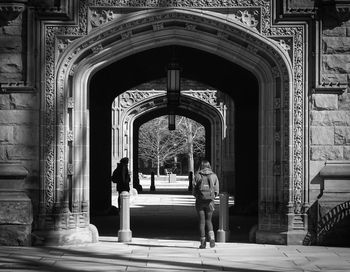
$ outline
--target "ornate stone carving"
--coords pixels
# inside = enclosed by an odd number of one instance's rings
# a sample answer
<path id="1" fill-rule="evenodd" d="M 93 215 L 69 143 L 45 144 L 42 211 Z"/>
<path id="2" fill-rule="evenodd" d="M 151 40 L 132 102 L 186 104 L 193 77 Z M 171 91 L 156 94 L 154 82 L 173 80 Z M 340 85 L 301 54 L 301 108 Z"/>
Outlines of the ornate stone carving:
<path id="1" fill-rule="evenodd" d="M 73 131 L 69 130 L 67 133 L 67 140 L 68 142 L 72 142 L 73 140 Z"/>
<path id="2" fill-rule="evenodd" d="M 287 44 L 285 40 L 281 39 L 279 41 L 280 46 L 286 51 L 292 50 L 291 49 L 291 47 Z"/>
<path id="3" fill-rule="evenodd" d="M 56 40 L 57 47 L 57 51 L 58 55 L 57 58 L 61 57 L 60 56 L 73 41 L 79 37 L 57 37 Z"/>
<path id="4" fill-rule="evenodd" d="M 280 77 L 280 71 L 279 71 L 277 66 L 275 66 L 271 68 L 271 72 L 273 76 L 273 77 L 278 78 L 276 77 Z"/>
<path id="5" fill-rule="evenodd" d="M 153 30 L 156 31 L 163 29 L 164 27 L 163 23 L 158 23 L 151 25 L 153 26 Z"/>
<path id="6" fill-rule="evenodd" d="M 74 171 L 73 173 L 73 164 L 67 164 L 67 175 L 73 175 Z"/>
<path id="7" fill-rule="evenodd" d="M 70 76 L 73 76 L 75 72 L 77 65 L 73 65 L 70 70 L 69 73 Z"/>
<path id="8" fill-rule="evenodd" d="M 275 98 L 274 101 L 274 109 L 280 109 L 281 107 L 281 99 L 279 98 Z"/>
<path id="9" fill-rule="evenodd" d="M 89 20 L 92 27 L 98 27 L 107 22 L 112 21 L 115 17 L 116 19 L 117 15 L 113 10 L 109 9 L 106 10 L 102 9 L 92 9 L 90 12 Z"/>
<path id="10" fill-rule="evenodd" d="M 101 43 L 100 43 L 95 46 L 91 48 L 92 52 L 95 54 L 96 54 L 103 50 L 103 47 Z"/>
<path id="11" fill-rule="evenodd" d="M 196 29 L 196 25 L 195 24 L 191 24 L 187 23 L 186 25 L 186 29 L 191 30 L 192 30 L 192 31 Z"/>
<path id="12" fill-rule="evenodd" d="M 71 96 L 69 99 L 68 97 L 67 106 L 68 109 L 73 109 L 74 107 L 74 100 Z"/>
<path id="13" fill-rule="evenodd" d="M 130 38 L 132 35 L 132 31 L 125 31 L 127 32 L 122 32 L 121 34 L 121 38 L 124 39 L 122 40 Z"/>
<path id="14" fill-rule="evenodd" d="M 181 94 L 184 95 L 190 96 L 200 100 L 207 104 L 211 105 L 212 106 L 218 110 L 223 117 L 226 107 L 223 103 L 220 102 L 219 104 L 218 99 L 218 91 L 216 90 L 184 90 L 186 91 L 181 91 Z"/>
<path id="15" fill-rule="evenodd" d="M 0 26 L 6 25 L 10 24 L 10 22 L 15 20 L 25 9 L 25 3 L 28 1 L 24 0 L 21 0 L 23 1 L 17 0 L 19 1 L 7 1 L 9 2 L 3 1 L 0 5 Z"/>
<path id="16" fill-rule="evenodd" d="M 218 30 L 217 35 L 220 39 L 228 39 L 229 35 L 227 33 L 220 31 L 219 32 Z"/>
<path id="17" fill-rule="evenodd" d="M 257 18 L 258 12 L 256 9 L 252 14 L 247 10 L 242 11 L 240 10 L 239 10 L 238 12 L 239 14 L 237 17 L 237 19 L 241 21 L 243 23 L 250 27 L 255 28 L 256 28 L 259 23 L 259 19 Z"/>
<path id="18" fill-rule="evenodd" d="M 149 98 L 153 96 L 165 95 L 167 93 L 164 91 L 159 91 L 153 90 L 155 91 L 135 90 L 129 90 L 120 95 L 120 105 L 124 110 L 131 107 L 133 105 L 145 99 Z"/>
<path id="19" fill-rule="evenodd" d="M 141 0 L 130 1 L 122 0 L 89 0 L 89 6 L 112 7 L 187 7 L 191 8 L 196 7 L 223 7 L 246 6 L 258 6 L 265 1 L 263 0 L 224 0 L 226 1 L 218 0 L 205 1 L 199 0 L 177 0 L 159 1 L 151 0 L 147 1 Z"/>

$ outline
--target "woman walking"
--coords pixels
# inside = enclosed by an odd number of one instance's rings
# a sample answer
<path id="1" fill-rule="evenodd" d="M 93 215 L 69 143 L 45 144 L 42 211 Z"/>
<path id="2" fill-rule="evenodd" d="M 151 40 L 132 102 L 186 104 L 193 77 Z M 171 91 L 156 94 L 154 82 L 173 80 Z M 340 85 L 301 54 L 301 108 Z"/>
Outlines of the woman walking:
<path id="1" fill-rule="evenodd" d="M 195 206 L 198 214 L 199 220 L 200 242 L 199 248 L 204 249 L 206 246 L 206 226 L 208 231 L 210 247 L 215 247 L 215 238 L 212 221 L 212 217 L 214 210 L 214 201 L 215 197 L 219 195 L 219 182 L 216 174 L 212 170 L 209 161 L 205 160 L 202 160 L 199 170 L 196 174 L 194 180 L 192 190 L 192 194 L 196 197 L 196 202 Z"/>

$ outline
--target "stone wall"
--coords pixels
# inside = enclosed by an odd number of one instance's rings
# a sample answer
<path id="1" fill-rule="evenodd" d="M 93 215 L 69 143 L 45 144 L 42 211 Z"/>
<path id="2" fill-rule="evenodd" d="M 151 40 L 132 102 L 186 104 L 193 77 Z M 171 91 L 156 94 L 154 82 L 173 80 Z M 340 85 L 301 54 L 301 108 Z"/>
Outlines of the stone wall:
<path id="1" fill-rule="evenodd" d="M 33 203 L 34 210 L 37 209 L 39 182 L 39 95 L 35 93 L 0 93 L 0 161 L 5 162 L 18 162 L 28 170 L 29 174 L 26 180 L 25 188 Z"/>
<path id="2" fill-rule="evenodd" d="M 350 90 L 349 86 L 350 70 L 350 21 L 340 22 L 334 20 L 334 17 L 330 17 L 323 20 L 323 27 L 321 36 L 322 46 L 320 54 L 320 81 L 326 89 L 323 91 L 318 90 L 312 95 L 310 113 L 310 136 L 309 140 L 310 146 L 310 201 L 311 205 L 309 223 L 309 231 L 315 234 L 313 243 L 323 244 L 320 237 L 322 230 L 322 225 L 325 221 L 326 215 L 337 206 L 342 204 L 345 200 L 344 195 L 348 195 L 348 177 L 341 173 L 339 177 L 328 179 L 324 175 L 319 174 L 325 171 L 326 167 L 341 167 L 349 169 L 350 165 Z M 333 236 L 326 242 L 336 245 L 341 245 L 344 241 Z M 342 233 L 337 228 L 336 232 Z M 329 233 L 333 233 L 331 228 Z"/>
<path id="3" fill-rule="evenodd" d="M 325 20 L 323 26 L 322 36 L 321 81 L 330 86 L 338 85 L 347 86 L 345 92 L 339 92 L 317 93 L 312 95 L 312 103 L 310 115 L 310 176 L 311 180 L 310 189 L 310 201 L 313 202 L 321 192 L 322 186 L 322 180 L 318 175 L 320 171 L 324 166 L 326 161 L 350 161 L 350 91 L 349 87 L 350 69 L 350 21 L 343 22 L 335 24 L 334 22 Z"/>
<path id="4" fill-rule="evenodd" d="M 15 20 L 8 22 L 8 24 L 0 25 L 0 82 L 2 86 L 9 83 L 14 83 L 23 82 L 25 77 L 25 73 L 24 69 L 25 65 L 25 54 L 24 54 L 26 47 L 25 42 L 26 42 L 25 38 L 26 32 L 24 26 L 22 29 L 22 13 Z"/>
<path id="5" fill-rule="evenodd" d="M 39 170 L 39 108 L 40 95 L 32 90 L 34 88 L 25 88 L 28 84 L 27 79 L 29 71 L 27 69 L 27 27 L 26 22 L 28 13 L 24 12 L 9 20 L 0 20 L 0 162 L 9 163 L 17 162 L 28 170 L 29 173 L 25 181 L 25 188 L 26 192 L 30 197 L 33 203 L 34 211 L 38 210 Z"/>

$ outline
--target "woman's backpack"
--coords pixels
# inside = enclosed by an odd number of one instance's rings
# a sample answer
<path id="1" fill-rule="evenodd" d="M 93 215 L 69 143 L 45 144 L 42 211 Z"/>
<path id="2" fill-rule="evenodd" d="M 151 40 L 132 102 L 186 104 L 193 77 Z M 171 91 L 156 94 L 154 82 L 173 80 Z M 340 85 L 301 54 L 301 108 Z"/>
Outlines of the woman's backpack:
<path id="1" fill-rule="evenodd" d="M 213 183 L 211 178 L 211 174 L 209 175 L 205 175 L 199 174 L 201 175 L 201 179 L 198 185 L 198 198 L 204 200 L 213 200 L 215 197 L 215 192 Z"/>

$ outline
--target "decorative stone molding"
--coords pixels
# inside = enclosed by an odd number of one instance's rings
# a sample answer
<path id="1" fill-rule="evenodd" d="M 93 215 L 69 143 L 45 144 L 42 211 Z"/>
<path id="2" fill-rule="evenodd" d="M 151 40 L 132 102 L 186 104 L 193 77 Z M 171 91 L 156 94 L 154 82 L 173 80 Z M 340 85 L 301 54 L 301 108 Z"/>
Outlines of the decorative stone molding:
<path id="1" fill-rule="evenodd" d="M 274 101 L 274 109 L 277 110 L 277 109 L 281 109 L 281 99 L 279 98 L 275 98 Z"/>
<path id="2" fill-rule="evenodd" d="M 135 104 L 141 101 L 149 98 L 155 96 L 164 96 L 166 93 L 166 91 L 158 90 L 148 91 L 150 90 L 130 90 L 125 92 L 119 96 L 120 101 L 119 103 L 124 112 L 126 110 Z"/>
<path id="3" fill-rule="evenodd" d="M 70 98 L 68 98 L 67 108 L 69 109 L 73 109 L 74 107 L 74 100 L 71 96 Z"/>
<path id="4" fill-rule="evenodd" d="M 90 11 L 90 15 L 89 17 L 91 26 L 94 27 L 98 27 L 110 21 L 111 21 L 117 17 L 117 15 L 113 10 L 107 9 L 108 10 L 100 9 L 91 9 Z"/>
<path id="5" fill-rule="evenodd" d="M 192 30 L 192 31 L 196 29 L 197 26 L 194 24 L 186 24 L 186 29 L 191 30 Z"/>
<path id="6" fill-rule="evenodd" d="M 7 1 L 5 0 L 0 3 L 0 26 L 2 25 L 6 25 L 10 24 L 11 21 L 13 21 L 25 10 L 26 6 L 27 0 L 23 0 Z"/>
<path id="7" fill-rule="evenodd" d="M 193 97 L 202 101 L 205 103 L 210 105 L 218 110 L 223 118 L 224 112 L 224 106 L 223 104 L 218 102 L 218 91 L 216 90 L 184 90 L 186 91 L 181 91 L 181 95 L 185 95 Z"/>
<path id="8" fill-rule="evenodd" d="M 120 18 L 123 14 L 128 13 L 136 12 L 140 10 L 140 8 L 145 9 L 147 8 L 140 3 L 135 5 L 130 6 L 124 3 L 119 3 L 107 5 L 101 2 L 98 3 L 94 2 L 94 4 L 89 7 L 89 11 L 90 10 L 88 19 L 91 28 L 95 28 L 114 20 Z M 222 13 L 228 13 L 228 19 L 239 22 L 249 27 L 260 31 L 261 19 L 261 9 L 256 7 L 247 1 L 247 3 L 245 4 L 235 6 L 233 5 L 228 9 L 221 5 L 215 6 L 217 8 L 222 9 Z M 183 1 L 174 1 L 174 3 L 168 3 L 167 8 L 171 8 L 172 7 L 176 8 L 181 6 L 186 7 L 214 7 L 211 3 L 212 1 L 208 2 L 207 5 L 202 5 L 204 4 L 193 0 L 192 5 L 188 3 L 179 3 Z M 155 3 L 148 3 L 146 7 L 163 7 L 161 4 Z M 154 30 L 158 30 L 161 25 L 155 24 L 153 26 Z M 236 6 L 244 6 L 244 8 L 239 8 Z M 257 6 L 259 6 L 260 1 L 255 1 L 258 3 Z M 195 25 L 191 25 L 187 27 L 195 27 Z"/>
<path id="9" fill-rule="evenodd" d="M 344 93 L 347 87 L 346 86 L 340 87 L 342 86 L 337 84 L 334 86 L 333 84 L 329 84 L 328 86 L 325 85 L 320 87 L 314 88 L 312 90 L 312 94 L 322 93 L 323 94 L 336 94 L 340 95 Z"/>
<path id="10" fill-rule="evenodd" d="M 163 23 L 155 23 L 157 24 L 153 24 L 153 29 L 154 31 L 158 31 L 164 28 L 164 27 Z"/>
<path id="11" fill-rule="evenodd" d="M 95 54 L 96 54 L 103 50 L 103 47 L 101 43 L 100 43 L 95 46 L 91 48 L 92 52 Z"/>
<path id="12" fill-rule="evenodd" d="M 68 142 L 72 142 L 73 140 L 73 131 L 69 130 L 67 133 L 67 140 Z"/>
<path id="13" fill-rule="evenodd" d="M 251 13 L 247 10 L 241 11 L 240 9 L 238 12 L 238 16 L 236 16 L 237 19 L 241 21 L 241 22 L 249 27 L 256 28 L 257 28 L 258 24 L 259 24 L 259 20 L 258 16 L 259 14 L 257 10 L 256 10 L 252 13 Z"/>
<path id="14" fill-rule="evenodd" d="M 129 38 L 133 35 L 132 32 L 133 31 L 125 31 L 127 32 L 122 32 L 121 35 L 122 40 L 128 39 Z"/>
<path id="15" fill-rule="evenodd" d="M 22 80 L 21 82 L 17 82 L 9 83 L 0 82 L 0 92 L 7 93 L 21 93 L 25 92 L 26 93 L 35 91 L 35 88 L 31 86 L 27 86 Z"/>

